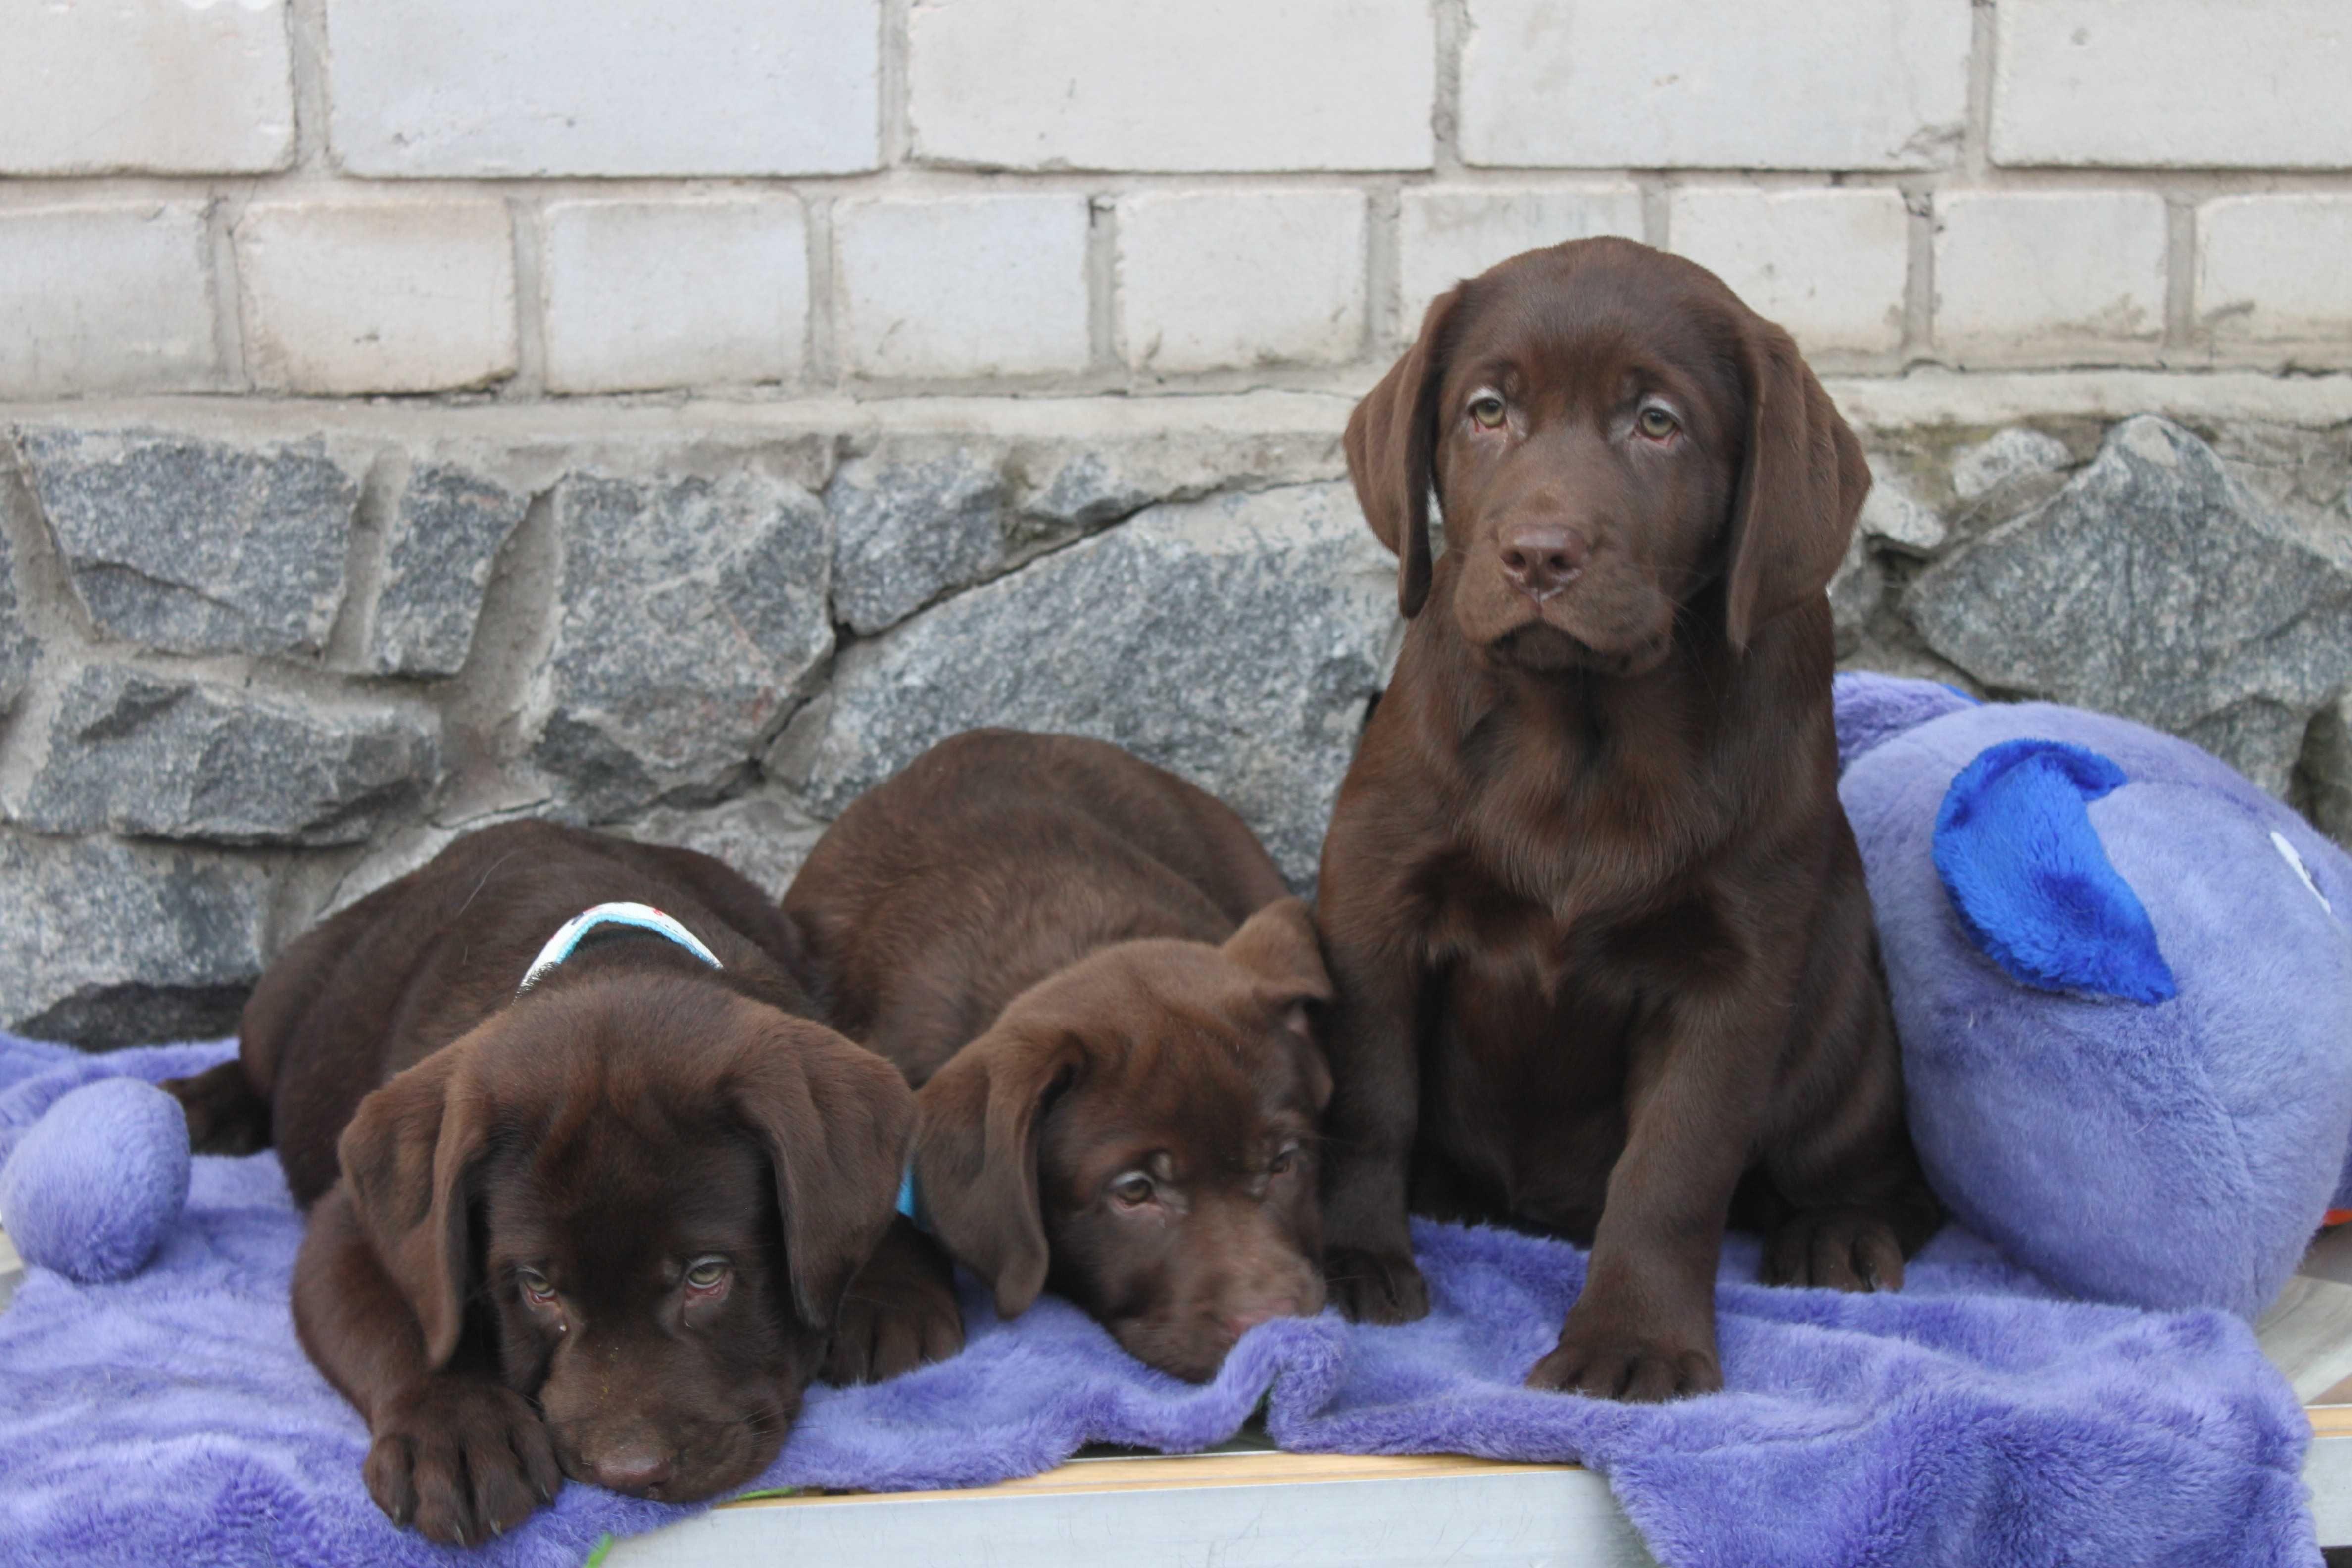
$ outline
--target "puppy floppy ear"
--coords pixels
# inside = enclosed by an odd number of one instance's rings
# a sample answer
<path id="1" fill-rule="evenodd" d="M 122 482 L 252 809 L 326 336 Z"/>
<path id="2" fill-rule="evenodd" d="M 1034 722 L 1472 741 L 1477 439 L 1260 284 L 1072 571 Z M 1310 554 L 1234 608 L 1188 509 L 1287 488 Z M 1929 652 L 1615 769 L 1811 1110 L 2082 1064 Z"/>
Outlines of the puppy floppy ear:
<path id="1" fill-rule="evenodd" d="M 1406 618 L 1415 616 L 1428 599 L 1432 573 L 1428 504 L 1433 479 L 1436 406 L 1450 344 L 1450 326 L 1465 288 L 1460 284 L 1431 303 L 1415 343 L 1350 413 L 1344 443 L 1349 474 L 1363 514 L 1379 539 L 1399 557 L 1399 605 Z"/>
<path id="2" fill-rule="evenodd" d="M 1872 479 L 1859 443 L 1782 328 L 1752 317 L 1741 337 L 1741 370 L 1750 412 L 1745 466 L 1733 508 L 1727 571 L 1727 635 L 1733 650 L 1744 652 L 1756 628 L 1823 593 L 1844 553 Z"/>
<path id="3" fill-rule="evenodd" d="M 1261 982 L 1261 990 L 1280 1006 L 1297 1006 L 1308 1003 L 1328 1003 L 1335 994 L 1321 952 L 1318 934 L 1305 900 L 1294 897 L 1279 900 L 1255 911 L 1222 947 L 1222 952 Z"/>
<path id="4" fill-rule="evenodd" d="M 410 1305 L 423 1331 L 427 1362 L 436 1371 L 448 1363 L 459 1342 L 468 1291 L 470 1173 L 487 1151 L 490 1117 L 467 1074 L 467 1043 L 460 1039 L 395 1076 L 363 1099 L 338 1142 L 338 1159 L 360 1225 L 386 1272 Z"/>
<path id="5" fill-rule="evenodd" d="M 915 1165 L 923 1208 L 939 1239 L 955 1258 L 990 1283 L 1000 1317 L 1015 1317 L 1033 1305 L 1048 1275 L 1049 1253 L 1042 1218 L 1038 1170 L 1039 1127 L 1045 1106 L 1084 1068 L 1085 1048 L 1076 1037 L 1061 1031 L 1032 1036 L 1000 1026 L 971 1043 L 935 1073 L 918 1094 L 919 1123 Z"/>
<path id="6" fill-rule="evenodd" d="M 1309 1095 L 1318 1112 L 1328 1100 L 1333 1083 L 1316 1036 L 1312 1010 L 1331 1002 L 1335 994 L 1320 949 L 1318 933 L 1305 900 L 1287 897 L 1258 910 L 1220 950 L 1257 981 L 1259 994 L 1281 1011 L 1284 1024 L 1304 1047 L 1302 1061 L 1307 1071 Z"/>
<path id="7" fill-rule="evenodd" d="M 892 1219 L 914 1124 L 914 1098 L 893 1065 L 823 1026 L 779 1013 L 758 1026 L 729 1073 L 733 1104 L 764 1142 L 774 1173 L 795 1315 L 813 1331 L 829 1331 L 852 1278 L 868 1260 Z"/>

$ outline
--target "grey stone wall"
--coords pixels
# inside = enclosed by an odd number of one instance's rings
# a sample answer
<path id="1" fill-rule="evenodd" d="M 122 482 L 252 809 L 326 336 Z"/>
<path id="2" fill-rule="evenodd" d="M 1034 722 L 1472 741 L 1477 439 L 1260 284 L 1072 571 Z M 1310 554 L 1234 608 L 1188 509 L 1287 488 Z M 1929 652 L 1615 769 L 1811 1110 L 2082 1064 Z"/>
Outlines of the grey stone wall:
<path id="1" fill-rule="evenodd" d="M 1079 731 L 1122 743 L 1232 800 L 1304 888 L 1333 795 L 1397 642 L 1391 561 L 1363 527 L 1343 479 L 1341 396 L 1257 395 L 1138 406 L 998 408 L 982 420 L 945 401 L 880 413 L 853 405 L 714 409 L 172 405 L 134 411 L 52 410 L 0 424 L 0 1026 L 99 1045 L 225 1030 L 267 957 L 320 916 L 415 865 L 466 828 L 515 814 L 551 816 L 711 850 L 780 893 L 824 820 L 937 739 L 975 723 Z M 2352 425 L 2076 417 L 1874 426 L 1867 437 L 1880 483 L 1832 594 L 1843 661 L 2116 709 L 2206 743 L 2342 837 L 2352 831 Z"/>

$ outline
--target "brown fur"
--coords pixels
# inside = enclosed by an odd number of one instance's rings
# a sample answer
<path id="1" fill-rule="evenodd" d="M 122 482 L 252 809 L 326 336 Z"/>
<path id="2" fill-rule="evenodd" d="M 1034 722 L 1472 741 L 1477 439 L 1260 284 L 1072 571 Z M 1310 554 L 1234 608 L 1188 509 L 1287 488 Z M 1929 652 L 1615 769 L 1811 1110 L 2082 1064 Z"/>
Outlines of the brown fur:
<path id="1" fill-rule="evenodd" d="M 992 1286 L 1000 1313 L 1019 1314 L 1048 1283 L 1100 1319 L 1133 1354 L 1180 1377 L 1211 1376 L 1239 1333 L 1263 1319 L 1322 1306 L 1312 1135 L 1329 1082 L 1307 1019 L 1329 993 L 1312 924 L 1250 832 L 1231 811 L 1197 789 L 1107 744 L 1073 738 L 981 730 L 944 742 L 854 805 L 824 837 L 784 900 L 803 941 L 813 986 L 840 1026 L 901 1067 L 919 1090 L 916 1168 L 923 1206 L 947 1248 Z"/>
<path id="2" fill-rule="evenodd" d="M 1769 1226 L 1768 1279 L 1852 1289 L 1899 1286 L 1903 1260 L 1938 1222 L 1903 1124 L 1899 1067 L 1856 848 L 1836 795 L 1828 583 L 1870 483 L 1859 447 L 1783 331 L 1754 316 L 1709 272 L 1628 241 L 1598 238 L 1517 257 L 1438 300 L 1411 352 L 1358 406 L 1346 432 L 1350 472 L 1369 522 L 1400 556 L 1400 604 L 1412 620 L 1396 674 L 1344 783 L 1322 862 L 1318 911 L 1336 985 L 1325 1196 L 1333 1296 L 1353 1317 L 1393 1322 L 1427 1310 L 1406 1232 L 1406 1212 L 1513 1223 L 1592 1245 L 1587 1286 L 1530 1384 L 1643 1400 L 1719 1387 L 1712 1287 L 1728 1213 Z M 1443 507 L 1445 552 L 1430 561 L 1429 495 Z"/>
<path id="3" fill-rule="evenodd" d="M 884 1237 L 913 1120 L 912 1098 L 889 1066 L 815 1022 L 789 970 L 791 929 L 756 888 L 709 858 L 536 822 L 475 833 L 299 939 L 269 969 L 246 1011 L 240 1058 L 176 1085 L 199 1147 L 240 1146 L 274 1134 L 291 1189 L 311 1213 L 294 1281 L 295 1322 L 311 1358 L 370 1421 L 366 1482 L 386 1513 L 439 1541 L 476 1542 L 519 1522 L 568 1475 L 639 1495 L 687 1501 L 748 1481 L 775 1456 L 856 1274 Z M 722 961 L 718 972 L 659 936 L 601 932 L 518 999 L 525 968 L 561 924 L 590 905 L 621 900 L 652 904 L 677 918 Z"/>

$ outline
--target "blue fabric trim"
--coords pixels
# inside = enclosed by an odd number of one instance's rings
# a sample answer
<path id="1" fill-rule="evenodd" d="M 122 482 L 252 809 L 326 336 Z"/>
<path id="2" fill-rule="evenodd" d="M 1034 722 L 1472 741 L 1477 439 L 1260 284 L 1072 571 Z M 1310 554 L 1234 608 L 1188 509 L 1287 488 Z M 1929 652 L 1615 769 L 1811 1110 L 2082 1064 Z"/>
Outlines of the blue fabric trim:
<path id="1" fill-rule="evenodd" d="M 2103 995 L 2150 1005 L 2171 1000 L 2179 991 L 2143 904 L 2110 863 L 2087 815 L 2087 805 L 2128 782 L 2119 766 L 2096 752 L 2056 742 L 2025 739 L 2003 742 L 1981 752 L 1952 782 L 1938 810 L 1932 853 L 1937 868 L 1961 922 L 1978 949 L 2020 983 L 2045 990 Z"/>

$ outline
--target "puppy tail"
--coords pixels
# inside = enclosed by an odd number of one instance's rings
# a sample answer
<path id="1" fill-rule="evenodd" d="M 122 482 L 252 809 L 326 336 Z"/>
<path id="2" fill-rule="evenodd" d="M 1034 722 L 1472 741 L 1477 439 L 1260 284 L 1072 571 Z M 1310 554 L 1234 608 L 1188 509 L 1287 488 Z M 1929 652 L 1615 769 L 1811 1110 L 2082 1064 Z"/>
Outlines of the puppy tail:
<path id="1" fill-rule="evenodd" d="M 256 1090 L 246 1075 L 242 1060 L 234 1058 L 194 1077 L 165 1080 L 160 1086 L 179 1100 L 186 1119 L 192 1153 L 241 1155 L 257 1152 L 271 1145 L 271 1108 L 268 1100 Z"/>

